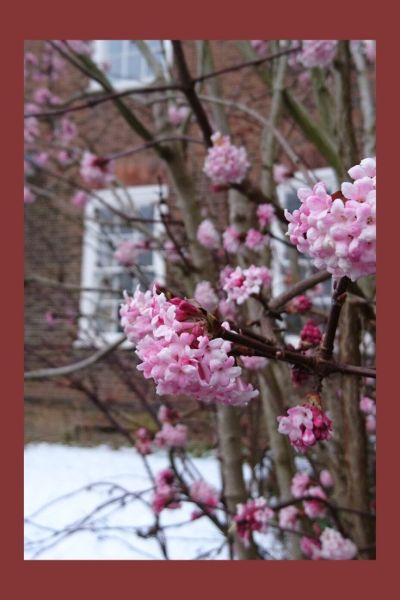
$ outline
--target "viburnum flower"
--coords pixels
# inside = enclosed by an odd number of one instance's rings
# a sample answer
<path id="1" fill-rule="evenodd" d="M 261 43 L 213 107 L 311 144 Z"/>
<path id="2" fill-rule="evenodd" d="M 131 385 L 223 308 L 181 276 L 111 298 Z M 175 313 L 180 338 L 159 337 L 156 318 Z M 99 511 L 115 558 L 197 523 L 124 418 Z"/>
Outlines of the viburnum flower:
<path id="1" fill-rule="evenodd" d="M 300 337 L 302 341 L 313 346 L 317 346 L 320 342 L 322 338 L 322 334 L 318 326 L 314 321 L 310 319 L 305 324 L 302 329 L 300 333 Z"/>
<path id="2" fill-rule="evenodd" d="M 296 529 L 298 525 L 299 509 L 296 507 L 291 505 L 280 509 L 279 514 L 279 527 L 287 529 Z"/>
<path id="3" fill-rule="evenodd" d="M 121 308 L 121 322 L 128 339 L 136 345 L 136 353 L 141 361 L 137 368 L 143 372 L 144 377 L 155 381 L 157 395 L 185 395 L 207 403 L 214 402 L 233 405 L 245 405 L 259 393 L 249 384 L 245 384 L 240 378 L 241 370 L 235 363 L 235 358 L 229 354 L 233 344 L 219 337 L 213 339 L 209 336 L 207 320 L 199 309 L 185 300 L 178 298 L 167 299 L 163 293 L 158 293 L 154 287 L 153 292 L 142 293 L 138 288 L 132 298 L 125 296 L 125 302 Z"/>
<path id="4" fill-rule="evenodd" d="M 110 183 L 113 179 L 113 166 L 112 161 L 95 155 L 85 150 L 82 157 L 80 169 L 80 173 L 82 177 L 86 182 L 101 185 Z"/>
<path id="5" fill-rule="evenodd" d="M 376 406 L 374 400 L 366 396 L 362 397 L 359 403 L 359 407 L 362 412 L 366 414 L 370 414 L 375 415 L 376 413 Z"/>
<path id="6" fill-rule="evenodd" d="M 191 499 L 198 503 L 203 504 L 205 508 L 208 512 L 213 513 L 217 507 L 219 502 L 219 493 L 210 485 L 206 481 L 202 480 L 196 480 L 191 484 L 190 489 L 190 495 Z M 203 512 L 199 511 L 194 511 L 192 514 L 192 519 L 198 518 L 204 514 Z"/>
<path id="7" fill-rule="evenodd" d="M 266 40 L 250 40 L 250 43 L 255 52 L 261 57 L 265 56 L 267 54 L 268 50 L 268 41 Z"/>
<path id="8" fill-rule="evenodd" d="M 25 204 L 29 204 L 34 202 L 36 198 L 35 196 L 28 187 L 24 186 L 24 202 Z"/>
<path id="9" fill-rule="evenodd" d="M 47 87 L 41 87 L 34 90 L 33 98 L 36 103 L 40 105 L 45 104 L 58 104 L 62 101 L 59 97 L 54 95 Z"/>
<path id="10" fill-rule="evenodd" d="M 152 452 L 151 443 L 152 442 L 150 432 L 144 427 L 140 427 L 136 432 L 136 439 L 135 446 L 139 453 L 143 455 L 147 455 Z"/>
<path id="11" fill-rule="evenodd" d="M 186 446 L 187 442 L 187 436 L 188 434 L 186 426 L 182 424 L 172 425 L 169 423 L 163 423 L 162 429 L 156 434 L 155 438 L 155 442 L 158 447 L 163 448 L 182 448 Z"/>
<path id="12" fill-rule="evenodd" d="M 301 472 L 295 474 L 292 480 L 291 485 L 291 491 L 294 497 L 298 498 L 304 495 L 306 490 L 309 487 L 311 480 L 308 474 Z"/>
<path id="13" fill-rule="evenodd" d="M 308 68 L 319 67 L 325 67 L 331 64 L 335 56 L 337 48 L 337 40 L 302 40 L 302 48 L 297 57 L 298 61 L 304 66 Z"/>
<path id="14" fill-rule="evenodd" d="M 240 305 L 244 303 L 251 295 L 260 293 L 263 287 L 270 285 L 272 278 L 269 268 L 252 265 L 244 270 L 240 267 L 236 267 L 236 269 L 230 272 L 228 271 L 222 281 L 223 289 L 227 294 L 227 298 L 229 301 L 233 301 Z"/>
<path id="15" fill-rule="evenodd" d="M 267 245 L 268 241 L 268 237 L 259 231 L 252 228 L 248 230 L 245 241 L 245 245 L 250 249 L 256 251 L 260 251 Z"/>
<path id="16" fill-rule="evenodd" d="M 322 485 L 326 488 L 330 488 L 333 487 L 334 483 L 332 477 L 330 473 L 327 469 L 323 469 L 320 473 L 320 481 Z"/>
<path id="17" fill-rule="evenodd" d="M 240 358 L 245 368 L 252 370 L 257 370 L 265 368 L 268 362 L 267 358 L 259 356 L 247 356 L 241 355 Z"/>
<path id="18" fill-rule="evenodd" d="M 325 528 L 320 537 L 321 547 L 320 555 L 322 559 L 331 560 L 352 560 L 356 555 L 358 550 L 355 544 L 349 539 L 343 537 L 340 532 L 328 527 Z"/>
<path id="19" fill-rule="evenodd" d="M 230 253 L 235 253 L 239 250 L 241 243 L 241 235 L 238 229 L 233 225 L 227 227 L 223 234 L 223 246 L 226 251 Z"/>
<path id="20" fill-rule="evenodd" d="M 124 240 L 119 243 L 117 248 L 114 253 L 114 257 L 121 266 L 127 267 L 131 267 L 135 265 L 137 261 L 138 254 L 138 250 L 137 243 L 133 241 L 128 240 Z"/>
<path id="21" fill-rule="evenodd" d="M 321 498 L 326 501 L 326 495 L 322 488 L 318 486 L 312 486 L 307 489 L 305 493 L 308 496 L 315 498 L 316 499 L 308 500 L 303 502 L 304 510 L 305 514 L 312 519 L 324 516 L 326 513 L 326 506 L 323 502 L 319 502 L 317 498 Z"/>
<path id="22" fill-rule="evenodd" d="M 315 445 L 318 441 L 329 440 L 332 432 L 332 425 L 331 421 L 325 413 L 318 407 L 313 404 L 306 403 L 287 409 L 287 416 L 281 416 L 277 417 L 278 423 L 278 432 L 288 435 L 291 445 L 299 452 L 304 453 L 311 447 Z"/>
<path id="23" fill-rule="evenodd" d="M 312 257 L 317 268 L 328 270 L 336 279 L 345 276 L 354 281 L 360 277 L 376 273 L 376 164 L 374 159 L 368 158 L 348 171 L 355 183 L 344 182 L 341 187 L 341 191 L 332 196 L 328 194 L 324 183 L 318 182 L 311 191 L 309 188 L 300 188 L 297 193 L 302 205 L 291 214 L 286 210 L 285 215 L 289 222 L 288 234 L 292 243 L 296 245 L 299 251 Z"/>
<path id="24" fill-rule="evenodd" d="M 312 538 L 302 537 L 300 541 L 300 548 L 303 554 L 308 558 L 312 560 L 319 560 L 321 557 L 321 544 L 319 541 Z"/>
<path id="25" fill-rule="evenodd" d="M 270 224 L 275 213 L 275 208 L 270 204 L 265 203 L 259 205 L 256 212 L 260 228 L 263 228 Z"/>
<path id="26" fill-rule="evenodd" d="M 218 305 L 218 298 L 214 290 L 209 281 L 200 281 L 196 286 L 194 293 L 194 299 L 198 302 L 201 307 L 210 312 L 214 312 Z"/>
<path id="27" fill-rule="evenodd" d="M 87 204 L 88 198 L 87 194 L 86 193 L 82 191 L 77 191 L 71 199 L 72 204 L 78 208 L 82 208 Z"/>
<path id="28" fill-rule="evenodd" d="M 179 126 L 187 117 L 189 113 L 189 110 L 187 106 L 178 106 L 174 104 L 169 106 L 168 111 L 168 117 L 171 124 L 175 126 Z"/>
<path id="29" fill-rule="evenodd" d="M 179 492 L 179 486 L 172 469 L 167 468 L 157 473 L 155 479 L 155 493 L 152 502 L 152 506 L 155 513 L 159 514 L 164 508 L 173 509 L 179 508 L 181 506 Z"/>
<path id="30" fill-rule="evenodd" d="M 197 232 L 197 238 L 200 244 L 207 248 L 212 249 L 218 249 L 220 246 L 220 235 L 215 227 L 214 223 L 209 219 L 205 219 L 199 226 Z"/>
<path id="31" fill-rule="evenodd" d="M 283 164 L 275 164 L 273 167 L 273 178 L 275 183 L 277 184 L 281 184 L 285 183 L 292 177 L 293 173 Z"/>
<path id="32" fill-rule="evenodd" d="M 266 499 L 262 497 L 249 500 L 245 503 L 238 504 L 236 514 L 234 518 L 238 535 L 246 545 L 250 543 L 250 536 L 252 532 L 258 532 L 265 533 L 268 527 L 269 521 L 273 518 L 274 512 L 267 505 Z"/>
<path id="33" fill-rule="evenodd" d="M 213 143 L 212 147 L 208 149 L 208 153 L 204 165 L 204 172 L 211 180 L 215 184 L 221 186 L 225 186 L 236 183 L 241 183 L 245 177 L 246 173 L 250 166 L 247 157 L 246 149 L 242 146 L 239 147 L 231 144 L 229 136 L 224 136 L 217 132 L 212 135 L 211 139 Z"/>
<path id="34" fill-rule="evenodd" d="M 299 295 L 292 299 L 288 305 L 287 310 L 291 313 L 298 313 L 302 314 L 308 312 L 312 308 L 312 304 L 311 299 L 304 295 Z"/>

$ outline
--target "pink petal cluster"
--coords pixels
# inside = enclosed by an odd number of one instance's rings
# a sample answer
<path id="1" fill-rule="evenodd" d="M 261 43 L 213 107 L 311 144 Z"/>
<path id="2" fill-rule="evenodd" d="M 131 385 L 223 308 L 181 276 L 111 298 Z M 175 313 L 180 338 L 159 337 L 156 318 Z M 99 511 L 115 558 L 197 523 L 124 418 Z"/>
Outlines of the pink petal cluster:
<path id="1" fill-rule="evenodd" d="M 223 234 L 223 246 L 226 251 L 230 253 L 235 253 L 239 250 L 241 243 L 241 235 L 238 229 L 233 225 L 227 227 Z"/>
<path id="2" fill-rule="evenodd" d="M 227 293 L 227 297 L 228 301 L 233 301 L 240 305 L 244 303 L 251 295 L 260 293 L 262 288 L 270 285 L 272 278 L 269 268 L 252 265 L 244 270 L 239 266 L 234 270 L 226 272 L 222 282 L 223 286 L 223 290 Z"/>
<path id="3" fill-rule="evenodd" d="M 288 312 L 293 313 L 298 313 L 302 314 L 308 312 L 312 307 L 312 302 L 307 296 L 303 295 L 299 295 L 292 299 L 288 307 Z"/>
<path id="4" fill-rule="evenodd" d="M 268 50 L 268 41 L 266 40 L 250 40 L 250 43 L 255 52 L 261 57 L 265 56 L 267 54 Z"/>
<path id="5" fill-rule="evenodd" d="M 347 276 L 354 281 L 360 277 L 376 273 L 376 163 L 374 159 L 368 158 L 348 171 L 355 183 L 344 182 L 341 187 L 341 193 L 332 196 L 327 193 L 324 183 L 318 182 L 311 191 L 309 188 L 299 188 L 298 195 L 302 205 L 291 214 L 285 210 L 285 215 L 289 223 L 288 234 L 292 243 L 296 245 L 299 251 L 312 257 L 317 268 L 327 270 L 336 278 Z"/>
<path id="6" fill-rule="evenodd" d="M 337 40 L 302 40 L 302 48 L 297 58 L 300 63 L 307 68 L 320 67 L 325 67 L 331 64 L 335 56 L 337 48 Z"/>
<path id="7" fill-rule="evenodd" d="M 275 164 L 273 167 L 273 178 L 275 183 L 278 184 L 282 184 L 288 181 L 292 176 L 292 172 L 283 164 L 278 163 L 280 164 Z"/>
<path id="8" fill-rule="evenodd" d="M 366 415 L 366 426 L 368 433 L 375 433 L 376 429 L 376 406 L 375 401 L 365 395 L 360 401 L 359 406 L 360 410 Z"/>
<path id="9" fill-rule="evenodd" d="M 322 498 L 320 499 L 327 500 L 326 495 L 322 488 L 318 486 L 311 486 L 306 491 L 306 495 L 317 499 L 309 500 L 303 502 L 304 511 L 307 516 L 311 518 L 316 518 L 324 516 L 326 513 L 326 506 L 323 502 L 319 502 L 317 498 Z"/>
<path id="10" fill-rule="evenodd" d="M 34 202 L 36 198 L 35 196 L 28 187 L 24 186 L 24 202 L 25 204 L 29 204 Z"/>
<path id="11" fill-rule="evenodd" d="M 211 138 L 213 145 L 208 151 L 204 166 L 204 172 L 211 180 L 213 184 L 226 186 L 230 184 L 241 183 L 245 177 L 246 173 L 250 166 L 247 157 L 246 149 L 242 146 L 239 147 L 231 144 L 229 136 L 224 136 L 217 132 Z"/>
<path id="12" fill-rule="evenodd" d="M 157 473 L 155 480 L 155 493 L 152 502 L 153 511 L 158 514 L 165 508 L 174 509 L 180 507 L 179 487 L 172 469 L 167 468 Z"/>
<path id="13" fill-rule="evenodd" d="M 207 248 L 212 249 L 219 249 L 221 241 L 220 239 L 220 235 L 215 226 L 213 222 L 209 219 L 205 219 L 199 226 L 197 232 L 197 238 L 200 244 Z"/>
<path id="14" fill-rule="evenodd" d="M 139 453 L 143 455 L 149 455 L 152 451 L 152 446 L 151 448 L 152 441 L 150 433 L 145 427 L 140 427 L 136 432 L 136 439 L 135 446 Z"/>
<path id="15" fill-rule="evenodd" d="M 187 117 L 189 113 L 188 107 L 184 106 L 179 106 L 174 104 L 169 106 L 168 111 L 168 118 L 171 124 L 175 126 L 179 126 Z"/>
<path id="16" fill-rule="evenodd" d="M 357 551 L 356 545 L 349 539 L 343 537 L 339 531 L 326 527 L 320 536 L 321 548 L 320 555 L 322 559 L 331 560 L 350 560 L 356 557 Z"/>
<path id="17" fill-rule="evenodd" d="M 271 204 L 265 203 L 259 205 L 256 212 L 260 228 L 263 228 L 270 224 L 275 213 L 274 207 Z"/>
<path id="18" fill-rule="evenodd" d="M 127 267 L 131 267 L 135 265 L 137 261 L 138 254 L 138 250 L 137 243 L 133 241 L 127 240 L 123 240 L 118 246 L 114 253 L 114 257 L 118 263 L 122 266 Z"/>
<path id="19" fill-rule="evenodd" d="M 325 413 L 320 409 L 313 405 L 305 403 L 288 409 L 287 416 L 281 416 L 277 417 L 278 423 L 278 431 L 289 436 L 289 440 L 292 446 L 299 452 L 303 453 L 316 444 L 316 442 L 330 439 L 332 431 L 332 425 L 331 421 Z"/>
<path id="20" fill-rule="evenodd" d="M 265 533 L 268 527 L 269 522 L 273 517 L 274 513 L 272 509 L 267 506 L 266 498 L 261 497 L 254 499 L 249 499 L 246 503 L 238 504 L 236 514 L 234 518 L 237 532 L 239 536 L 245 544 L 248 544 L 250 540 L 250 536 L 252 532 L 258 532 Z"/>
<path id="21" fill-rule="evenodd" d="M 110 183 L 113 179 L 113 167 L 112 162 L 107 159 L 97 156 L 85 150 L 82 157 L 80 169 L 80 173 L 83 179 L 88 183 L 103 185 Z"/>
<path id="22" fill-rule="evenodd" d="M 320 481 L 322 485 L 326 488 L 330 488 L 333 487 L 334 483 L 332 477 L 330 473 L 327 469 L 323 469 L 320 473 Z"/>
<path id="23" fill-rule="evenodd" d="M 257 252 L 262 250 L 266 246 L 268 242 L 268 236 L 264 235 L 259 231 L 252 228 L 248 230 L 245 241 L 245 245 L 250 249 Z"/>
<path id="24" fill-rule="evenodd" d="M 212 286 L 209 281 L 200 281 L 196 286 L 194 293 L 194 298 L 199 304 L 203 308 L 209 312 L 214 312 L 218 305 L 218 298 Z"/>
<path id="25" fill-rule="evenodd" d="M 71 199 L 72 204 L 78 208 L 82 208 L 87 204 L 88 198 L 87 194 L 86 193 L 82 191 L 77 191 Z"/>
<path id="26" fill-rule="evenodd" d="M 294 497 L 298 498 L 304 495 L 311 482 L 310 476 L 303 472 L 299 472 L 294 475 L 292 480 L 291 487 L 291 491 Z"/>
<path id="27" fill-rule="evenodd" d="M 267 358 L 259 356 L 247 356 L 241 355 L 240 358 L 245 368 L 249 369 L 250 370 L 257 370 L 264 369 L 266 366 L 268 362 Z"/>
<path id="28" fill-rule="evenodd" d="M 234 357 L 229 355 L 233 344 L 221 338 L 210 338 L 207 331 L 207 324 L 201 311 L 187 301 L 177 298 L 167 300 L 164 294 L 157 291 L 142 293 L 138 288 L 132 298 L 126 297 L 121 309 L 121 323 L 129 340 L 136 344 L 136 353 L 142 362 L 137 366 L 146 379 L 152 378 L 156 384 L 156 392 L 160 395 L 185 395 L 207 403 L 214 402 L 232 405 L 245 405 L 259 393 L 249 384 L 245 384 L 240 378 L 241 368 L 236 366 Z"/>
<path id="29" fill-rule="evenodd" d="M 161 423 L 169 423 L 174 424 L 179 417 L 179 413 L 174 409 L 170 407 L 165 405 L 161 405 L 159 409 L 157 414 L 158 418 Z"/>
<path id="30" fill-rule="evenodd" d="M 181 448 L 185 447 L 187 443 L 188 432 L 186 426 L 182 424 L 172 425 L 169 423 L 163 423 L 161 430 L 157 433 L 155 437 L 155 441 L 156 445 L 160 448 Z"/>
<path id="31" fill-rule="evenodd" d="M 300 548 L 302 553 L 308 558 L 312 560 L 320 560 L 320 555 L 321 545 L 319 541 L 315 539 L 306 537 L 302 537 L 300 541 Z"/>
<path id="32" fill-rule="evenodd" d="M 287 529 L 296 529 L 298 525 L 299 511 L 297 507 L 291 505 L 283 508 L 279 512 L 279 527 Z"/>
<path id="33" fill-rule="evenodd" d="M 190 495 L 191 499 L 203 505 L 207 510 L 209 512 L 213 513 L 217 507 L 219 502 L 219 493 L 210 485 L 206 481 L 202 480 L 195 480 L 190 487 Z M 202 512 L 198 511 L 194 511 L 192 514 L 192 518 L 197 518 L 203 514 Z"/>
<path id="34" fill-rule="evenodd" d="M 302 341 L 313 346 L 317 346 L 320 342 L 322 338 L 322 334 L 318 326 L 314 321 L 310 319 L 305 324 L 302 329 L 300 333 L 300 337 Z"/>

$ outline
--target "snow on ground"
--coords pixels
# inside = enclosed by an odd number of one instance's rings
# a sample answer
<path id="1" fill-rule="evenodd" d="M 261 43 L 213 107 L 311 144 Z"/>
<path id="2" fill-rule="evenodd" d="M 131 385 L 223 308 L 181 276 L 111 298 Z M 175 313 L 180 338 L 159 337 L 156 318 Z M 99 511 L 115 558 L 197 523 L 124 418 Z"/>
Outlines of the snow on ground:
<path id="1" fill-rule="evenodd" d="M 137 528 L 144 530 L 154 523 L 153 513 L 144 502 L 136 500 L 126 503 L 125 507 L 118 503 L 108 504 L 94 514 L 90 513 L 100 505 L 108 503 L 128 490 L 136 493 L 151 488 L 142 460 L 135 450 L 126 448 L 115 450 L 106 446 L 84 448 L 42 443 L 25 446 L 25 559 L 64 560 L 156 560 L 163 559 L 159 544 L 154 538 L 145 539 L 137 535 Z M 220 548 L 224 540 L 217 528 L 206 517 L 191 522 L 190 518 L 194 504 L 183 503 L 181 508 L 176 510 L 164 510 L 161 515 L 161 524 L 166 527 L 168 554 L 170 559 L 194 560 L 203 558 L 228 559 L 227 547 Z M 207 482 L 219 489 L 219 466 L 215 457 L 192 458 L 192 465 Z M 161 452 L 148 456 L 149 465 L 155 473 L 168 466 L 167 456 Z M 272 533 L 263 536 L 263 545 L 274 557 L 279 558 L 280 547 Z M 142 497 L 147 500 L 151 499 L 152 491 Z M 181 522 L 181 527 L 168 527 Z M 201 556 L 211 551 L 212 556 Z"/>
<path id="2" fill-rule="evenodd" d="M 80 530 L 65 537 L 52 546 L 55 538 L 51 536 L 55 530 L 59 530 L 84 517 L 100 504 L 120 494 L 119 489 L 109 494 L 110 486 L 105 483 L 119 484 L 130 491 L 139 492 L 150 487 L 142 461 L 135 450 L 126 448 L 115 450 L 108 447 L 83 448 L 41 443 L 29 445 L 25 447 L 25 517 L 31 520 L 25 524 L 25 559 L 32 559 L 143 559 L 163 559 L 158 543 L 153 539 L 144 539 L 130 533 L 124 532 L 117 528 L 140 527 L 145 528 L 153 523 L 152 513 L 146 505 L 139 501 L 130 502 L 123 508 L 113 505 L 95 515 L 97 528 L 104 528 L 97 533 L 86 524 L 84 531 Z M 168 530 L 168 552 L 171 559 L 194 559 L 198 554 L 219 547 L 223 540 L 215 526 L 203 517 L 185 526 Z M 212 457 L 192 459 L 203 478 L 219 488 L 218 462 Z M 168 525 L 189 521 L 194 505 L 185 503 L 180 510 L 164 510 L 161 517 L 161 524 Z M 147 457 L 154 472 L 167 467 L 167 457 L 161 453 Z M 36 554 L 40 547 L 31 542 L 47 537 L 44 551 Z M 96 482 L 105 482 L 91 490 L 83 489 L 75 495 L 70 493 Z M 66 494 L 68 496 L 39 510 L 46 504 Z M 224 549 L 218 558 L 228 558 Z"/>

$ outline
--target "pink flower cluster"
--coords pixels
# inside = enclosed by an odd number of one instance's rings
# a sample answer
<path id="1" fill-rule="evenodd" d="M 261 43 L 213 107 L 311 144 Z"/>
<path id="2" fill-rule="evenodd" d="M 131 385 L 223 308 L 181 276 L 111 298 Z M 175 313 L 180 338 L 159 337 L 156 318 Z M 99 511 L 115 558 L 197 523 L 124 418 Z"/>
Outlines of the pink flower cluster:
<path id="1" fill-rule="evenodd" d="M 152 441 L 150 433 L 145 427 L 140 427 L 136 432 L 136 439 L 135 446 L 139 453 L 143 455 L 151 454 L 152 450 Z"/>
<path id="2" fill-rule="evenodd" d="M 156 433 L 155 440 L 156 445 L 160 448 L 181 448 L 185 447 L 187 443 L 188 432 L 186 426 L 182 424 L 173 425 L 169 423 L 163 423 L 161 430 Z"/>
<path id="3" fill-rule="evenodd" d="M 251 295 L 260 293 L 262 288 L 270 285 L 272 278 L 269 268 L 252 265 L 244 270 L 239 266 L 234 270 L 230 268 L 225 268 L 222 274 L 222 285 L 223 289 L 227 294 L 228 301 L 233 301 L 240 305 L 244 303 Z"/>
<path id="4" fill-rule="evenodd" d="M 223 246 L 226 251 L 230 253 L 235 253 L 239 250 L 241 243 L 241 235 L 238 229 L 233 225 L 229 225 L 223 234 Z"/>
<path id="5" fill-rule="evenodd" d="M 261 57 L 263 57 L 267 55 L 268 49 L 268 41 L 266 40 L 250 40 L 250 43 L 255 52 Z"/>
<path id="6" fill-rule="evenodd" d="M 302 40 L 302 48 L 297 58 L 300 63 L 307 68 L 320 67 L 325 67 L 331 64 L 335 56 L 337 48 L 337 40 Z"/>
<path id="7" fill-rule="evenodd" d="M 83 207 L 87 204 L 88 198 L 88 197 L 86 193 L 82 191 L 77 191 L 71 199 L 72 204 L 76 207 L 79 208 L 85 208 Z"/>
<path id="8" fill-rule="evenodd" d="M 314 498 L 310 500 L 305 500 L 303 503 L 305 513 L 308 517 L 312 519 L 325 516 L 326 512 L 326 505 L 323 503 L 318 501 L 318 498 L 325 500 L 327 499 L 326 494 L 320 486 L 310 486 L 305 492 L 306 495 Z"/>
<path id="9" fill-rule="evenodd" d="M 167 468 L 157 473 L 155 480 L 155 493 L 152 502 L 153 511 L 158 514 L 165 508 L 173 509 L 181 507 L 179 492 L 179 486 L 172 469 Z"/>
<path id="10" fill-rule="evenodd" d="M 292 299 L 290 303 L 287 308 L 289 313 L 298 313 L 302 314 L 308 312 L 312 307 L 312 302 L 307 296 L 303 295 L 299 295 Z"/>
<path id="11" fill-rule="evenodd" d="M 123 240 L 118 246 L 114 253 L 114 257 L 121 266 L 127 267 L 131 267 L 136 264 L 138 255 L 141 250 L 145 249 L 147 241 L 137 241 Z"/>
<path id="12" fill-rule="evenodd" d="M 97 156 L 85 150 L 82 157 L 80 169 L 80 173 L 83 179 L 88 183 L 100 185 L 104 185 L 110 183 L 113 179 L 113 163 L 107 159 Z"/>
<path id="13" fill-rule="evenodd" d="M 196 286 L 194 293 L 194 298 L 200 306 L 209 312 L 214 312 L 218 305 L 218 298 L 214 290 L 209 281 L 200 281 Z"/>
<path id="14" fill-rule="evenodd" d="M 318 326 L 314 321 L 310 319 L 305 324 L 300 332 L 300 336 L 301 340 L 309 345 L 313 346 L 317 346 L 320 342 L 322 338 L 322 334 Z"/>
<path id="15" fill-rule="evenodd" d="M 175 126 L 179 126 L 187 117 L 189 113 L 188 107 L 184 106 L 179 106 L 174 104 L 169 106 L 168 111 L 168 117 L 171 124 Z"/>
<path id="16" fill-rule="evenodd" d="M 275 213 L 275 209 L 271 204 L 265 203 L 259 205 L 256 212 L 260 228 L 262 229 L 271 223 L 273 217 Z"/>
<path id="17" fill-rule="evenodd" d="M 368 433 L 375 433 L 376 429 L 376 406 L 375 401 L 365 395 L 360 401 L 359 406 L 360 410 L 366 415 L 366 426 Z"/>
<path id="18" fill-rule="evenodd" d="M 320 555 L 321 558 L 327 560 L 351 560 L 357 555 L 357 546 L 349 539 L 345 538 L 336 530 L 326 527 L 320 537 L 321 546 Z"/>
<path id="19" fill-rule="evenodd" d="M 142 293 L 138 288 L 132 298 L 126 295 L 125 302 L 121 308 L 121 323 L 129 340 L 136 344 L 136 353 L 142 362 L 137 366 L 146 379 L 152 378 L 156 384 L 156 392 L 160 395 L 185 395 L 207 403 L 216 402 L 232 405 L 245 405 L 259 393 L 249 384 L 245 384 L 240 378 L 241 368 L 236 366 L 234 357 L 229 355 L 232 349 L 231 343 L 218 337 L 213 339 L 209 337 L 206 322 L 200 310 L 185 300 L 173 297 L 169 302 L 163 293 L 158 293 L 154 287 L 153 292 Z"/>
<path id="20" fill-rule="evenodd" d="M 268 243 L 268 236 L 264 235 L 259 231 L 253 228 L 248 230 L 245 241 L 245 246 L 253 251 L 258 252 L 262 250 Z"/>
<path id="21" fill-rule="evenodd" d="M 302 205 L 291 214 L 285 210 L 285 215 L 289 223 L 288 234 L 292 243 L 296 245 L 299 251 L 312 257 L 317 268 L 328 270 L 336 278 L 347 276 L 354 281 L 360 277 L 376 273 L 376 163 L 374 159 L 368 158 L 348 171 L 355 183 L 344 182 L 339 193 L 332 196 L 327 193 L 324 183 L 318 182 L 312 190 L 308 188 L 299 188 L 298 195 Z"/>
<path id="22" fill-rule="evenodd" d="M 330 439 L 332 431 L 332 425 L 331 421 L 328 417 L 321 409 L 314 405 L 307 403 L 287 409 L 287 416 L 278 416 L 278 431 L 289 436 L 289 440 L 292 446 L 299 452 L 303 453 L 316 444 L 316 442 Z"/>
<path id="23" fill-rule="evenodd" d="M 268 527 L 268 524 L 273 517 L 274 513 L 272 509 L 267 506 L 266 498 L 261 497 L 254 499 L 249 499 L 246 503 L 238 504 L 234 521 L 236 525 L 236 530 L 239 536 L 246 545 L 249 543 L 251 534 L 253 532 L 258 532 L 265 533 Z"/>
<path id="24" fill-rule="evenodd" d="M 278 163 L 280 164 L 275 164 L 273 167 L 273 178 L 275 183 L 278 184 L 282 184 L 286 182 L 292 177 L 293 173 L 283 164 Z"/>
<path id="25" fill-rule="evenodd" d="M 198 228 L 197 233 L 197 238 L 200 244 L 207 248 L 217 250 L 220 246 L 221 241 L 220 239 L 220 235 L 215 227 L 214 223 L 209 219 L 204 219 L 201 223 Z"/>
<path id="26" fill-rule="evenodd" d="M 294 475 L 292 480 L 291 487 L 291 492 L 296 499 L 304 495 L 311 482 L 309 475 L 303 472 L 299 472 Z"/>
<path id="27" fill-rule="evenodd" d="M 30 204 L 34 202 L 36 198 L 35 196 L 28 187 L 24 186 L 24 203 L 26 204 Z"/>
<path id="28" fill-rule="evenodd" d="M 279 512 L 279 527 L 286 529 L 297 529 L 298 526 L 299 510 L 297 507 L 291 505 L 283 508 Z"/>
<path id="29" fill-rule="evenodd" d="M 208 512 L 213 513 L 217 507 L 219 502 L 219 493 L 210 485 L 206 481 L 202 480 L 195 480 L 190 487 L 190 495 L 191 499 L 198 503 L 203 505 Z M 198 518 L 204 514 L 203 512 L 199 511 L 194 511 L 192 514 L 192 519 Z"/>
<path id="30" fill-rule="evenodd" d="M 208 151 L 204 166 L 204 172 L 211 180 L 215 185 L 224 186 L 235 183 L 241 183 L 245 177 L 246 173 L 250 166 L 247 157 L 246 149 L 242 146 L 239 147 L 231 144 L 229 136 L 223 136 L 218 132 L 211 137 L 213 145 Z"/>

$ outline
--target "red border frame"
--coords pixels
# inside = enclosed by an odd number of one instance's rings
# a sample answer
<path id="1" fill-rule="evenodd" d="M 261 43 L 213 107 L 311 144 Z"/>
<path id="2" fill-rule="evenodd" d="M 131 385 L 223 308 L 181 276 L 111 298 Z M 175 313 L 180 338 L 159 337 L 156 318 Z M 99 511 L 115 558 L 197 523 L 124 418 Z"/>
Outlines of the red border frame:
<path id="1" fill-rule="evenodd" d="M 290 39 L 311 38 L 378 39 L 378 96 L 380 109 L 379 124 L 379 147 L 387 146 L 382 172 L 398 173 L 397 137 L 393 133 L 395 109 L 398 103 L 396 91 L 397 21 L 395 14 L 380 3 L 370 8 L 363 3 L 337 1 L 329 5 L 314 1 L 298 3 L 293 9 L 287 2 L 268 7 L 267 3 L 247 0 L 244 6 L 207 0 L 196 3 L 195 11 L 187 2 L 170 0 L 158 6 L 143 3 L 139 8 L 132 2 L 113 2 L 113 14 L 99 3 L 89 6 L 72 0 L 63 5 L 38 1 L 27 6 L 7 6 L 10 13 L 2 36 L 3 76 L 2 111 L 4 132 L 2 145 L 4 182 L 2 202 L 4 225 L 1 240 L 2 247 L 3 275 L 2 312 L 6 338 L 2 345 L 5 382 L 3 394 L 2 455 L 6 460 L 3 470 L 2 547 L 6 581 L 13 598 L 25 594 L 34 599 L 88 597 L 104 598 L 121 594 L 155 597 L 160 594 L 196 598 L 220 595 L 233 598 L 245 595 L 276 594 L 281 598 L 319 595 L 327 599 L 354 592 L 361 598 L 375 598 L 380 589 L 394 581 L 398 542 L 393 524 L 397 522 L 397 498 L 391 484 L 397 471 L 396 448 L 391 440 L 396 440 L 399 403 L 393 396 L 397 344 L 393 329 L 397 324 L 392 316 L 396 308 L 394 291 L 385 280 L 385 272 L 391 276 L 391 287 L 396 279 L 397 256 L 394 250 L 399 198 L 382 200 L 378 231 L 379 297 L 380 318 L 378 339 L 380 380 L 378 476 L 380 515 L 378 521 L 378 557 L 376 561 L 354 562 L 227 562 L 79 561 L 23 561 L 23 479 L 22 475 L 23 445 L 23 287 L 22 283 L 23 255 L 22 153 L 23 39 L 66 38 L 74 39 L 113 37 L 212 39 L 284 38 Z M 382 182 L 391 181 L 382 174 Z"/>

